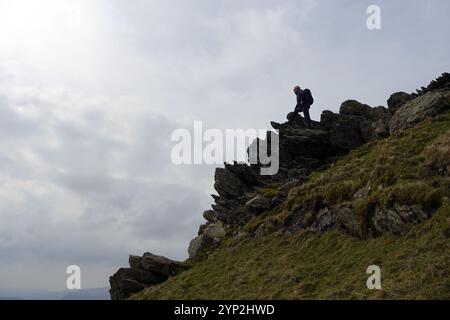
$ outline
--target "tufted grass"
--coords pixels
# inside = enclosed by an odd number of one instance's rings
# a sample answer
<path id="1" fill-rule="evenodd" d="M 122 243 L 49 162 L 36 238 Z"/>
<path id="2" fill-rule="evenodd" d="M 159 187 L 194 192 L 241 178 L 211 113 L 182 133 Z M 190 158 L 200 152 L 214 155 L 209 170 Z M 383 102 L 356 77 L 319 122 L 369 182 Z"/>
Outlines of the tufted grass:
<path id="1" fill-rule="evenodd" d="M 328 169 L 313 173 L 307 182 L 293 189 L 284 205 L 251 220 L 245 229 L 251 233 L 263 223 L 270 232 L 260 238 L 248 237 L 237 239 L 230 236 L 221 246 L 201 261 L 193 263 L 191 269 L 159 285 L 149 288 L 131 297 L 135 299 L 450 299 L 450 177 L 438 174 L 435 168 L 448 165 L 448 156 L 450 124 L 450 112 L 436 118 L 427 120 L 413 128 L 384 140 L 371 142 L 355 150 Z M 433 214 L 430 219 L 414 227 L 403 237 L 385 234 L 376 238 L 366 237 L 359 239 L 336 230 L 321 234 L 305 231 L 293 234 L 282 233 L 278 231 L 300 207 L 319 208 L 345 203 L 361 218 L 362 228 L 367 231 L 372 228 L 370 216 L 375 206 L 389 206 L 397 204 L 419 204 Z M 382 273 L 382 290 L 368 290 L 366 286 L 366 268 L 373 264 L 380 266 Z M 367 185 L 371 188 L 369 194 L 357 199 L 353 195 Z"/>
<path id="2" fill-rule="evenodd" d="M 307 232 L 291 235 L 273 233 L 259 239 L 230 240 L 206 259 L 193 265 L 192 269 L 173 278 L 164 283 L 147 289 L 135 295 L 132 299 L 450 299 L 450 203 L 448 199 L 430 220 L 415 227 L 403 237 L 387 235 L 374 239 L 359 240 L 336 231 L 320 235 Z M 366 268 L 374 263 L 381 268 L 382 290 L 368 290 L 366 286 L 367 277 Z"/>

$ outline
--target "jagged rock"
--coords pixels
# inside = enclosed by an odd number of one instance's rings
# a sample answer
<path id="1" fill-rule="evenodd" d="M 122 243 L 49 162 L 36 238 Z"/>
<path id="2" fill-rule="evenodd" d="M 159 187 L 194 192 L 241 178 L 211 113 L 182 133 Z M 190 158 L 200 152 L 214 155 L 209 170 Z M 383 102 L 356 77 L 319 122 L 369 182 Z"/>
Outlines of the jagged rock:
<path id="1" fill-rule="evenodd" d="M 349 208 L 345 206 L 337 206 L 332 209 L 336 218 L 337 222 L 341 228 L 349 234 L 355 237 L 361 238 L 363 233 L 362 228 L 362 218 Z"/>
<path id="2" fill-rule="evenodd" d="M 217 168 L 215 172 L 215 182 L 214 186 L 219 195 L 228 198 L 237 198 L 249 190 L 245 184 L 233 173 L 229 170 L 222 168 Z"/>
<path id="3" fill-rule="evenodd" d="M 428 216 L 426 212 L 419 206 L 415 205 L 402 205 L 395 208 L 376 208 L 374 216 L 372 222 L 376 232 L 380 233 L 392 233 L 398 235 L 404 235 L 412 226 L 417 224 L 426 220 Z"/>
<path id="4" fill-rule="evenodd" d="M 324 208 L 319 211 L 312 225 L 311 226 L 312 229 L 318 232 L 324 232 L 331 229 L 335 226 L 337 222 L 335 213 L 331 210 L 328 208 Z"/>
<path id="5" fill-rule="evenodd" d="M 390 112 L 392 115 L 403 105 L 407 102 L 413 99 L 414 97 L 413 95 L 403 92 L 397 92 L 393 94 L 392 94 L 388 100 L 387 101 L 388 108 Z"/>
<path id="6" fill-rule="evenodd" d="M 279 130 L 281 128 L 281 124 L 277 122 L 273 121 L 270 122 L 270 123 L 272 127 L 273 128 L 277 130 Z"/>
<path id="7" fill-rule="evenodd" d="M 371 113 L 371 107 L 365 104 L 363 104 L 355 100 L 348 100 L 344 102 L 343 102 L 340 108 L 339 114 L 342 115 L 349 115 L 366 117 L 367 115 Z"/>
<path id="8" fill-rule="evenodd" d="M 292 128 L 285 131 L 283 135 L 283 138 L 280 142 L 280 148 L 285 149 L 293 157 L 299 156 L 307 158 L 307 157 L 323 159 L 330 155 L 331 151 L 328 132 L 318 129 L 296 129 Z"/>
<path id="9" fill-rule="evenodd" d="M 203 214 L 204 219 L 210 222 L 216 222 L 218 220 L 219 216 L 217 212 L 213 210 L 205 210 Z"/>
<path id="10" fill-rule="evenodd" d="M 221 221 L 217 221 L 217 222 L 207 225 L 203 232 L 203 234 L 207 236 L 208 238 L 213 239 L 214 243 L 218 243 L 224 238 L 226 233 L 224 223 Z"/>
<path id="11" fill-rule="evenodd" d="M 168 277 L 164 275 L 143 270 L 139 269 L 129 268 L 121 268 L 112 276 L 109 279 L 111 289 L 110 290 L 111 300 L 120 300 L 129 298 L 133 294 L 138 292 L 149 286 L 158 284 L 166 281 Z"/>
<path id="12" fill-rule="evenodd" d="M 360 127 L 361 117 L 354 115 L 343 115 L 335 114 L 328 112 L 323 112 L 321 119 L 321 123 L 328 129 L 329 135 L 329 139 L 333 149 L 343 152 L 346 152 L 355 148 L 363 144 L 364 142 L 361 136 Z"/>
<path id="13" fill-rule="evenodd" d="M 205 249 L 211 244 L 213 243 L 212 239 L 211 239 L 204 235 L 206 234 L 202 234 L 197 237 L 191 240 L 191 241 L 188 248 L 189 258 L 190 259 L 194 260 L 198 258 L 198 254 Z"/>
<path id="14" fill-rule="evenodd" d="M 250 188 L 261 185 L 261 181 L 258 178 L 258 173 L 255 169 L 248 165 L 244 163 L 234 163 L 233 165 L 227 164 L 225 165 L 225 169 L 226 169 L 230 171 L 238 177 L 246 186 Z"/>
<path id="15" fill-rule="evenodd" d="M 121 268 L 112 276 L 109 279 L 111 289 L 110 290 L 111 299 L 115 300 L 128 299 L 131 295 L 140 291 L 147 287 L 161 283 L 167 280 L 169 276 L 174 276 L 188 269 L 188 266 L 181 262 L 171 260 L 165 257 L 152 254 L 147 252 L 142 257 L 130 255 L 129 258 L 129 262 L 130 268 Z"/>
<path id="16" fill-rule="evenodd" d="M 138 269 L 167 276 L 174 276 L 184 271 L 188 268 L 184 263 L 178 261 L 174 261 L 165 257 L 152 254 L 153 253 L 146 252 L 142 257 L 130 255 L 129 258 L 129 264 L 132 269 Z"/>
<path id="17" fill-rule="evenodd" d="M 392 118 L 390 125 L 390 129 L 391 133 L 407 129 L 424 120 L 429 117 L 434 117 L 446 111 L 450 110 L 450 91 L 431 91 L 408 102 L 398 109 Z"/>
<path id="18" fill-rule="evenodd" d="M 339 118 L 339 114 L 337 114 L 329 110 L 324 110 L 321 115 L 321 118 L 320 123 L 321 127 L 327 130 L 329 130 L 333 125 L 336 121 L 337 118 Z"/>
<path id="19" fill-rule="evenodd" d="M 220 198 L 220 196 L 213 194 L 211 194 L 211 197 L 215 200 L 221 199 Z"/>
<path id="20" fill-rule="evenodd" d="M 389 110 L 383 107 L 370 108 L 371 109 L 364 119 L 359 122 L 361 136 L 363 141 L 366 142 L 377 139 L 382 139 L 386 138 L 390 135 L 389 124 L 391 117 Z"/>
<path id="21" fill-rule="evenodd" d="M 295 119 L 290 125 L 292 126 L 293 125 L 297 126 L 301 128 L 307 128 L 306 119 L 299 113 Z M 292 121 L 291 120 L 294 116 L 294 112 L 289 112 L 286 117 L 288 121 Z M 313 128 L 314 127 L 318 126 L 319 123 L 313 120 L 311 120 L 311 124 Z M 273 128 L 277 129 L 279 128 L 275 128 L 275 127 Z M 273 127 L 273 125 L 271 126 Z"/>
<path id="22" fill-rule="evenodd" d="M 200 225 L 198 230 L 197 235 L 199 236 L 204 233 L 204 230 L 207 226 L 209 222 L 208 222 L 204 224 L 202 224 Z"/>
<path id="23" fill-rule="evenodd" d="M 251 211 L 257 214 L 259 214 L 269 209 L 270 209 L 271 205 L 270 200 L 263 196 L 259 195 L 258 195 L 246 202 L 246 207 Z"/>
<path id="24" fill-rule="evenodd" d="M 247 221 L 250 215 L 246 215 L 241 213 L 240 209 L 242 208 L 242 204 L 245 203 L 245 199 L 240 199 L 243 197 L 239 197 L 239 199 L 231 199 L 223 197 L 218 197 L 212 207 L 217 215 L 217 221 L 221 221 L 227 224 L 232 225 L 239 224 L 243 222 Z"/>
<path id="25" fill-rule="evenodd" d="M 390 114 L 387 108 L 381 107 L 372 108 L 355 100 L 350 100 L 343 103 L 340 109 L 340 114 L 336 114 L 328 110 L 324 111 L 321 116 L 321 126 L 330 132 L 330 141 L 335 149 L 346 152 L 355 148 L 366 142 L 376 139 L 385 138 L 389 136 L 389 126 Z"/>
<path id="26" fill-rule="evenodd" d="M 409 128 L 428 117 L 433 117 L 450 109 L 450 75 L 446 73 L 426 87 L 422 87 L 417 94 L 395 93 L 388 100 L 388 109 L 381 107 L 372 108 L 355 100 L 345 101 L 341 106 L 339 114 L 328 111 L 323 111 L 320 123 L 314 122 L 313 128 L 305 128 L 304 119 L 300 116 L 292 123 L 281 123 L 271 122 L 272 127 L 277 130 L 280 143 L 280 170 L 275 176 L 263 176 L 259 174 L 260 164 L 249 166 L 241 163 L 225 164 L 225 168 L 217 169 L 215 175 L 215 188 L 219 195 L 211 195 L 214 199 L 213 210 L 206 210 L 203 215 L 207 222 L 200 226 L 197 237 L 190 242 L 188 251 L 190 259 L 199 259 L 215 248 L 227 237 L 231 235 L 237 239 L 244 239 L 252 235 L 258 238 L 268 233 L 280 230 L 288 232 L 296 232 L 302 230 L 314 230 L 321 233 L 334 228 L 340 228 L 354 237 L 363 237 L 368 231 L 370 236 L 376 236 L 383 233 L 404 234 L 413 226 L 428 218 L 428 213 L 418 205 L 394 205 L 390 208 L 370 206 L 370 213 L 365 218 L 353 211 L 350 202 L 336 205 L 323 199 L 320 195 L 308 202 L 291 203 L 285 199 L 292 188 L 297 187 L 292 192 L 301 196 L 302 185 L 309 173 L 318 168 L 327 168 L 343 154 L 371 140 L 388 137 L 391 133 Z M 147 253 L 143 257 L 129 256 L 130 268 L 119 269 L 110 279 L 112 299 L 124 299 L 145 288 L 162 282 L 188 268 L 184 263 Z M 284 210 L 293 210 L 287 218 L 281 221 L 271 222 L 269 218 L 262 223 L 249 235 L 242 227 L 257 215 L 278 205 Z M 258 194 L 259 188 L 278 186 L 277 195 L 271 200 Z M 371 189 L 369 184 L 353 194 L 353 199 L 364 199 L 370 195 Z M 440 174 L 448 174 L 449 168 L 447 163 L 445 167 L 429 167 L 431 171 L 436 170 Z M 252 144 L 265 143 L 270 147 L 272 137 L 268 134 L 264 140 L 257 139 Z M 447 228 L 443 233 L 446 238 L 450 237 L 450 232 Z M 381 192 L 383 185 L 378 187 Z"/>
<path id="27" fill-rule="evenodd" d="M 411 94 L 415 97 L 425 94 L 430 91 L 434 90 L 443 89 L 449 89 L 450 87 L 450 74 L 448 73 L 444 73 L 434 81 L 433 79 L 427 87 L 421 87 L 421 89 L 415 90 L 418 92 Z"/>
<path id="28" fill-rule="evenodd" d="M 200 257 L 200 253 L 204 252 L 208 250 L 212 249 L 217 246 L 218 242 L 222 239 L 218 238 L 214 239 L 208 235 L 211 231 L 212 234 L 218 234 L 214 232 L 216 230 L 212 230 L 205 232 L 207 230 L 205 229 L 204 233 L 193 239 L 191 241 L 189 244 L 188 252 L 189 256 L 189 259 L 196 260 Z"/>

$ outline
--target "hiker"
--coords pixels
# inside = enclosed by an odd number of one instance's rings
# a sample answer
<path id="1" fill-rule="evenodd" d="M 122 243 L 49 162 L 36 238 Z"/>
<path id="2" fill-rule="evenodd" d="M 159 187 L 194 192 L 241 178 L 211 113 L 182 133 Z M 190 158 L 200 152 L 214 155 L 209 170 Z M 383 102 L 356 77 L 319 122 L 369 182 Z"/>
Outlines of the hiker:
<path id="1" fill-rule="evenodd" d="M 292 117 L 289 121 L 289 124 L 293 122 L 297 116 L 299 112 L 303 112 L 306 121 L 306 125 L 311 128 L 312 124 L 309 112 L 310 107 L 314 102 L 311 92 L 309 89 L 302 90 L 299 86 L 295 86 L 294 89 L 294 93 L 296 94 L 297 100 L 297 104 L 294 111 L 294 115 Z"/>

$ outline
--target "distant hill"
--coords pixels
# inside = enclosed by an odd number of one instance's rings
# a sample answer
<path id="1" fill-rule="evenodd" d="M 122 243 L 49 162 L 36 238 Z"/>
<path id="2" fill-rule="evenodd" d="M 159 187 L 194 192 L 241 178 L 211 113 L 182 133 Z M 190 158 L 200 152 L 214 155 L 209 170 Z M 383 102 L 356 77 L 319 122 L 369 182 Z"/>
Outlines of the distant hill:
<path id="1" fill-rule="evenodd" d="M 0 300 L 110 300 L 108 288 L 97 288 L 89 289 L 56 291 L 34 290 L 17 289 L 5 288 L 0 288 Z"/>

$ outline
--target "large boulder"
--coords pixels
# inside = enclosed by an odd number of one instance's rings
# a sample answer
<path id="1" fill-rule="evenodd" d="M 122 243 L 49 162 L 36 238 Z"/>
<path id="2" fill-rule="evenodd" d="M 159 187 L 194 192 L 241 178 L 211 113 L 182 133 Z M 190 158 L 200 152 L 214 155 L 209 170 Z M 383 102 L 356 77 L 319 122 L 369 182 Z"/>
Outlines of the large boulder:
<path id="1" fill-rule="evenodd" d="M 225 237 L 226 233 L 225 226 L 223 222 L 221 221 L 216 221 L 218 222 L 208 224 L 205 228 L 203 232 L 208 238 L 213 239 L 214 243 L 218 243 Z"/>
<path id="2" fill-rule="evenodd" d="M 120 268 L 114 275 L 109 278 L 110 286 L 110 294 L 112 300 L 121 300 L 125 299 L 149 286 L 158 284 L 166 281 L 168 277 L 161 274 L 138 269 L 130 268 Z"/>
<path id="3" fill-rule="evenodd" d="M 322 159 L 328 157 L 332 151 L 331 151 L 328 132 L 320 129 L 310 129 L 290 128 L 281 133 L 282 139 L 280 139 L 280 154 L 282 154 L 285 150 L 289 156 L 293 158 L 299 156 L 307 158 L 315 158 Z"/>
<path id="4" fill-rule="evenodd" d="M 334 149 L 338 150 L 342 152 L 346 152 L 358 147 L 362 145 L 364 141 L 361 135 L 360 126 L 360 117 L 353 115 L 348 115 L 346 116 L 340 116 L 335 118 L 329 130 L 329 136 L 330 142 Z"/>
<path id="5" fill-rule="evenodd" d="M 386 233 L 391 233 L 397 235 L 403 235 L 410 230 L 411 227 L 426 220 L 428 218 L 428 214 L 418 205 L 399 205 L 393 208 L 377 208 L 373 217 L 372 222 L 376 232 L 379 234 Z"/>
<path id="6" fill-rule="evenodd" d="M 129 264 L 132 269 L 138 269 L 158 274 L 165 276 L 174 276 L 178 274 L 183 271 L 187 270 L 188 267 L 182 262 L 172 260 L 162 256 L 155 255 L 151 253 L 147 252 L 142 257 L 130 255 L 129 260 Z"/>
<path id="7" fill-rule="evenodd" d="M 391 116 L 387 108 L 381 107 L 372 108 L 367 105 L 354 100 L 348 100 L 341 105 L 339 115 L 328 110 L 324 111 L 321 116 L 321 126 L 329 132 L 329 139 L 333 149 L 339 152 L 347 152 L 358 147 L 366 142 L 377 139 L 385 138 L 389 136 L 389 122 Z"/>
<path id="8" fill-rule="evenodd" d="M 430 117 L 434 117 L 440 114 L 450 110 L 450 91 L 440 90 L 430 91 L 408 102 L 398 109 L 392 118 L 390 125 L 390 129 L 391 133 L 405 130 Z"/>
<path id="9" fill-rule="evenodd" d="M 365 104 L 363 104 L 355 100 L 348 100 L 344 102 L 343 102 L 340 108 L 339 114 L 344 115 L 362 116 L 363 117 L 367 116 L 370 112 L 372 108 L 369 106 Z"/>
<path id="10" fill-rule="evenodd" d="M 217 168 L 215 172 L 215 182 L 214 186 L 219 195 L 226 198 L 238 198 L 243 194 L 248 191 L 248 187 L 238 178 L 236 174 L 225 168 Z"/>
<path id="11" fill-rule="evenodd" d="M 123 300 L 140 291 L 147 287 L 155 285 L 166 281 L 169 277 L 174 276 L 188 269 L 188 266 L 181 262 L 171 260 L 165 257 L 152 254 L 147 252 L 142 257 L 130 255 L 129 258 L 129 262 L 130 268 L 120 268 L 114 275 L 109 278 L 110 286 L 110 295 L 112 300 Z"/>
<path id="12" fill-rule="evenodd" d="M 395 113 L 400 107 L 414 98 L 413 94 L 409 94 L 404 92 L 397 92 L 393 94 L 392 94 L 388 100 L 387 101 L 388 108 L 391 114 L 395 114 Z"/>

